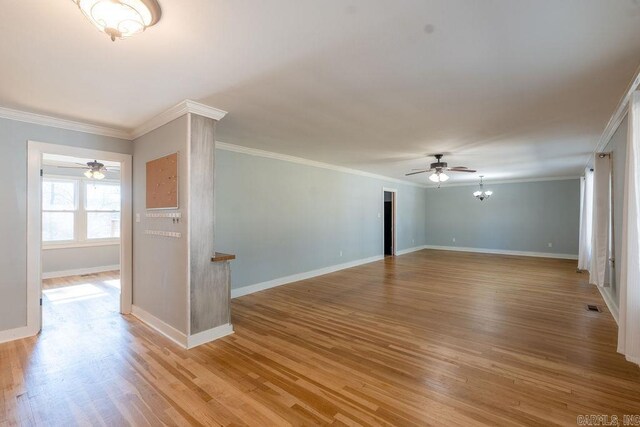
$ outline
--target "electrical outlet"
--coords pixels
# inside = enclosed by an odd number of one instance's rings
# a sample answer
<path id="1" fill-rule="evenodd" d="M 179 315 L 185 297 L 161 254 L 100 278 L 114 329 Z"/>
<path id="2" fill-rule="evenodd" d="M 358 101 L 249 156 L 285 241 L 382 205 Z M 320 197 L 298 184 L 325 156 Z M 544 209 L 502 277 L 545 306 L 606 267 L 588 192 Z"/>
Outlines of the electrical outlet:
<path id="1" fill-rule="evenodd" d="M 380 211 L 378 214 L 378 218 L 381 218 L 381 214 Z"/>
<path id="2" fill-rule="evenodd" d="M 343 251 L 340 251 L 339 254 L 340 257 L 344 256 L 343 255 Z"/>
<path id="3" fill-rule="evenodd" d="M 554 245 L 550 242 L 548 244 L 549 249 L 550 248 Z"/>
<path id="4" fill-rule="evenodd" d="M 415 243 L 415 239 L 412 239 L 412 243 Z"/>
<path id="5" fill-rule="evenodd" d="M 138 213 L 136 213 L 136 223 L 140 223 L 141 219 L 140 218 L 140 214 Z"/>
<path id="6" fill-rule="evenodd" d="M 456 238 L 454 237 L 453 236 L 452 242 L 455 243 L 456 242 Z"/>

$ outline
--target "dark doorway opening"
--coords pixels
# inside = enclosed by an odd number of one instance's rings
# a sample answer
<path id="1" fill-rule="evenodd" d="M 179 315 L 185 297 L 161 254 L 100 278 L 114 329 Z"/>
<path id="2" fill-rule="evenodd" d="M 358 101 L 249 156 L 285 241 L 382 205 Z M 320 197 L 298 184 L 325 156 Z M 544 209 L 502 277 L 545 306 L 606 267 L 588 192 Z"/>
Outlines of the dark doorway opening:
<path id="1" fill-rule="evenodd" d="M 395 231 L 395 226 L 394 221 L 395 215 L 395 192 L 388 191 L 384 191 L 384 254 L 390 256 L 395 255 L 394 239 Z"/>

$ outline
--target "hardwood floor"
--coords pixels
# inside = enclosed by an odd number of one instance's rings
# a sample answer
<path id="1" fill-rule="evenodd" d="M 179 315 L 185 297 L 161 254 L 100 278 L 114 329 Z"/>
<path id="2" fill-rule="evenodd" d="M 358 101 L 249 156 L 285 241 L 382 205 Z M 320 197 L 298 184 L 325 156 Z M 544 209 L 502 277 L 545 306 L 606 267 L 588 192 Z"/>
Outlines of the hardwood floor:
<path id="1" fill-rule="evenodd" d="M 0 345 L 0 425 L 290 425 L 332 424 L 337 425 L 576 425 L 577 415 L 606 414 L 640 414 L 640 369 L 616 353 L 616 325 L 596 289 L 586 284 L 586 275 L 578 274 L 572 261 L 424 250 L 234 299 L 232 305 L 233 335 L 186 352 L 133 318 L 112 313 L 73 315 L 84 322 L 68 331 L 63 328 L 45 329 L 41 336 Z M 595 302 L 603 308 L 603 313 L 588 312 L 584 306 Z M 69 310 L 79 310 L 81 300 L 66 304 Z"/>

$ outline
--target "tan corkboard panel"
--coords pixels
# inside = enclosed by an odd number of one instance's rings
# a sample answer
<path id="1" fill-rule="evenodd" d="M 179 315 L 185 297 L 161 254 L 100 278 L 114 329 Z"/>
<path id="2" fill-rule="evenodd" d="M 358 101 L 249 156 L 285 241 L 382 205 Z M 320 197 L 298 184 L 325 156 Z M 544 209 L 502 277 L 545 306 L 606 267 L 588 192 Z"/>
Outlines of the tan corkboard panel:
<path id="1" fill-rule="evenodd" d="M 178 153 L 174 153 L 148 162 L 146 164 L 146 209 L 178 209 Z"/>

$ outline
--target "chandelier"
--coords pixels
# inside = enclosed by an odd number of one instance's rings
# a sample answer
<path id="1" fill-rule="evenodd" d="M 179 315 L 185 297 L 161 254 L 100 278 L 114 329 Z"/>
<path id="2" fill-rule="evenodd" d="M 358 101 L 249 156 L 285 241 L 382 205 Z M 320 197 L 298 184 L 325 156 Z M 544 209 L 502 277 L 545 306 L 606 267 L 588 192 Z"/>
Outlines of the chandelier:
<path id="1" fill-rule="evenodd" d="M 122 39 L 141 32 L 159 21 L 161 14 L 160 6 L 156 0 L 73 0 L 85 16 L 101 31 L 109 35 L 113 42 L 117 38 Z"/>
<path id="2" fill-rule="evenodd" d="M 484 189 L 483 182 L 483 176 L 481 175 L 480 177 L 479 190 L 474 192 L 473 195 L 478 200 L 482 201 L 489 198 L 493 193 L 493 192 L 489 190 L 485 191 Z"/>

